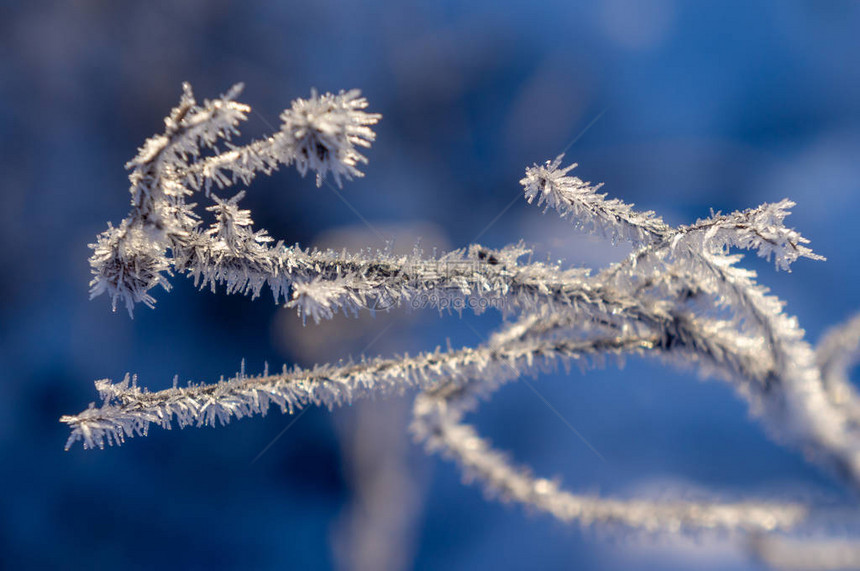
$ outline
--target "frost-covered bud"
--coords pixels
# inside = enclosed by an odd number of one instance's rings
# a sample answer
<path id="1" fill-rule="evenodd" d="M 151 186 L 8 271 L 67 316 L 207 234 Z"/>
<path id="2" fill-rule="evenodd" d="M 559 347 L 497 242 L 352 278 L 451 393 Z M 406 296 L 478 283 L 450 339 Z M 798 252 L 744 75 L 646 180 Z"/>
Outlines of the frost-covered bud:
<path id="1" fill-rule="evenodd" d="M 114 312 L 118 301 L 122 301 L 133 318 L 133 306 L 140 301 L 150 307 L 154 307 L 155 299 L 147 292 L 158 284 L 169 290 L 169 284 L 162 273 L 169 270 L 169 264 L 160 245 L 153 243 L 147 233 L 124 222 L 119 228 L 110 227 L 99 235 L 97 243 L 89 245 L 95 251 L 90 260 L 91 269 L 94 276 L 90 283 L 90 295 L 91 299 L 103 293 L 110 295 Z"/>
<path id="2" fill-rule="evenodd" d="M 291 148 L 297 170 L 304 176 L 309 169 L 317 173 L 317 187 L 321 185 L 327 173 L 331 172 L 338 187 L 342 186 L 342 177 L 348 180 L 364 175 L 356 168 L 359 162 L 367 163 L 367 159 L 357 151 L 356 146 L 369 147 L 376 135 L 368 126 L 378 122 L 382 115 L 363 112 L 368 104 L 366 99 L 360 96 L 360 90 L 342 91 L 337 95 L 327 93 L 320 96 L 312 89 L 311 98 L 294 100 L 291 108 L 284 111 L 281 116 L 283 123 L 281 129 L 287 136 L 287 143 Z"/>

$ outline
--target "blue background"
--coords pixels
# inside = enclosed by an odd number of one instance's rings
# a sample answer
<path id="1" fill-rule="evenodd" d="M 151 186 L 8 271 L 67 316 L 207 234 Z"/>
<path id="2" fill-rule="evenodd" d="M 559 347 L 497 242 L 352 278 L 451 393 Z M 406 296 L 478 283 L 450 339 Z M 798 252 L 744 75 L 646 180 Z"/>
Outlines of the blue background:
<path id="1" fill-rule="evenodd" d="M 375 229 L 456 248 L 479 239 L 493 248 L 522 239 L 575 265 L 602 267 L 626 253 L 588 238 L 516 197 L 524 167 L 554 157 L 576 138 L 567 155 L 585 180 L 603 181 L 609 194 L 658 213 L 673 224 L 788 197 L 799 203 L 790 221 L 828 262 L 800 261 L 789 275 L 756 258 L 744 260 L 799 319 L 811 341 L 858 309 L 860 190 L 860 4 L 853 2 L 703 2 L 608 0 L 601 2 L 241 2 L 217 1 L 122 3 L 89 1 L 0 4 L 0 452 L 0 568 L 329 568 L 337 563 L 333 538 L 354 497 L 343 437 L 361 414 L 391 416 L 387 431 L 406 438 L 408 398 L 341 410 L 311 410 L 252 462 L 291 419 L 275 413 L 222 427 L 153 433 L 106 451 L 63 450 L 67 430 L 57 420 L 97 399 L 92 380 L 134 372 L 152 389 L 169 387 L 173 378 L 211 380 L 236 371 L 244 357 L 249 372 L 261 371 L 264 362 L 306 365 L 352 355 L 427 350 L 441 344 L 473 345 L 502 321 L 497 314 L 440 317 L 432 312 L 330 325 L 328 344 L 270 301 L 196 291 L 186 278 L 173 278 L 174 292 L 157 292 L 158 309 L 111 313 L 105 297 L 88 302 L 88 245 L 110 220 L 115 224 L 128 212 L 126 163 L 178 99 L 181 81 L 190 81 L 200 98 L 214 97 L 241 80 L 254 112 L 242 133 L 262 136 L 292 99 L 317 90 L 360 88 L 383 117 L 364 179 L 344 186 L 343 196 Z M 839 499 L 839 486 L 796 453 L 773 443 L 728 386 L 648 360 L 631 359 L 625 368 L 542 376 L 534 386 L 606 459 L 597 458 L 522 382 L 507 386 L 470 418 L 486 436 L 521 461 L 577 490 L 626 495 L 711 491 L 729 496 L 818 494 Z M 417 494 L 405 559 L 417 569 L 641 569 L 754 567 L 736 542 L 695 544 L 581 529 L 484 498 L 478 486 L 462 486 L 456 467 L 407 443 L 401 453 Z M 254 183 L 244 202 L 260 226 L 287 243 L 359 246 L 363 224 L 337 195 L 288 169 Z"/>

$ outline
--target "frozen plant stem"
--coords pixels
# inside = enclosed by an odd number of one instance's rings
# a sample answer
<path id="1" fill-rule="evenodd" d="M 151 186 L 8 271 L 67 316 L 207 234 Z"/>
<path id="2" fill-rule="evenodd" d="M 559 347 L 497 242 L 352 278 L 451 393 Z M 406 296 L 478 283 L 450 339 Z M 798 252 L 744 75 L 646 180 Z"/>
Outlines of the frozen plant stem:
<path id="1" fill-rule="evenodd" d="M 847 370 L 858 354 L 860 321 L 856 318 L 829 336 L 815 352 L 794 319 L 783 312 L 783 304 L 755 282 L 755 274 L 736 265 L 742 257 L 729 249 L 752 249 L 784 271 L 800 258 L 823 260 L 805 245 L 809 242 L 783 222 L 794 203 L 787 200 L 725 215 L 717 213 L 688 226 L 671 227 L 652 212 L 641 212 L 569 174 L 576 165 L 562 167 L 563 156 L 529 168 L 521 181 L 527 201 L 556 210 L 580 229 L 634 246 L 629 258 L 598 273 L 533 261 L 522 243 L 496 250 L 474 245 L 429 259 L 420 252 L 398 257 L 387 251 L 343 252 L 308 250 L 276 242 L 263 230 L 254 230 L 250 211 L 239 209 L 244 190 L 225 200 L 212 193 L 291 164 L 303 175 L 314 170 L 318 186 L 330 175 L 337 184 L 362 175 L 357 166 L 367 161 L 357 148 L 370 146 L 380 115 L 366 112 L 367 103 L 357 90 L 300 99 L 282 113 L 279 132 L 241 147 L 229 143 L 251 108 L 236 101 L 241 85 L 217 99 L 198 103 L 186 83 L 180 104 L 166 117 L 164 133 L 148 139 L 130 163 L 131 213 L 116 227 L 109 225 L 93 246 L 91 296 L 107 293 L 114 308 L 121 303 L 131 315 L 137 303 L 154 307 L 153 287 L 169 288 L 172 274 L 187 274 L 197 286 L 257 296 L 268 286 L 275 300 L 318 322 L 340 312 L 353 313 L 379 306 L 485 311 L 493 308 L 513 319 L 485 345 L 387 359 L 377 358 L 257 376 L 238 375 L 213 384 L 191 384 L 151 393 L 128 375 L 122 382 L 96 381 L 103 403 L 62 419 L 72 429 L 67 448 L 80 439 L 86 448 L 122 443 L 126 437 L 146 434 L 150 426 L 202 426 L 267 412 L 271 404 L 288 413 L 312 404 L 331 407 L 369 396 L 418 389 L 412 430 L 429 448 L 454 458 L 468 475 L 499 496 L 537 508 L 567 522 L 612 524 L 654 532 L 685 533 L 707 529 L 762 533 L 801 528 L 816 508 L 791 502 L 612 499 L 572 494 L 510 462 L 461 419 L 502 383 L 576 362 L 583 368 L 631 353 L 657 356 L 673 364 L 692 364 L 731 383 L 778 440 L 796 447 L 860 492 L 860 399 L 848 381 Z M 214 222 L 206 229 L 189 198 L 199 194 L 210 199 Z"/>

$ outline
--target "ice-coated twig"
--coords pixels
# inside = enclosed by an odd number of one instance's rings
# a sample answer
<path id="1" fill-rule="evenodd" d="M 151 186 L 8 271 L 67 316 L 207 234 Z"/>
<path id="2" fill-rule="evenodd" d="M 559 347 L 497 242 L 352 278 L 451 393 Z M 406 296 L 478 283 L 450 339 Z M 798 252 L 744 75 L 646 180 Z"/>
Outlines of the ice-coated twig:
<path id="1" fill-rule="evenodd" d="M 212 384 L 193 384 L 152 392 L 138 386 L 136 378 L 128 376 L 120 383 L 113 384 L 107 379 L 95 382 L 104 403 L 98 407 L 94 404 L 78 415 L 64 416 L 61 420 L 73 430 L 66 447 L 81 439 L 86 449 L 122 443 L 126 437 L 146 435 L 152 424 L 168 429 L 175 423 L 180 427 L 225 424 L 232 419 L 266 413 L 271 405 L 277 405 L 286 414 L 310 404 L 335 407 L 378 394 L 401 393 L 408 388 L 433 386 L 443 382 L 463 383 L 468 380 L 483 379 L 489 382 L 515 378 L 524 372 L 555 367 L 558 361 L 563 363 L 589 356 L 597 356 L 606 349 L 587 341 L 581 342 L 563 339 L 526 339 L 499 346 L 484 346 L 445 351 L 440 350 L 392 359 L 370 359 L 352 363 L 319 366 L 311 369 L 284 369 L 279 373 L 248 376 L 242 372 L 235 377 Z M 630 348 L 645 349 L 658 342 L 658 338 L 626 340 Z"/>
<path id="2" fill-rule="evenodd" d="M 629 205 L 617 199 L 605 200 L 606 194 L 597 193 L 603 184 L 593 186 L 576 177 L 567 174 L 578 165 L 575 163 L 563 168 L 559 168 L 564 157 L 563 153 L 552 161 L 548 161 L 543 165 L 534 165 L 526 169 L 526 176 L 519 182 L 524 186 L 526 199 L 530 204 L 537 198 L 537 205 L 557 209 L 563 218 L 568 218 L 575 226 L 608 238 L 614 243 L 622 240 L 631 242 L 636 245 L 647 244 L 657 240 L 665 239 L 671 230 L 653 211 L 637 212 Z"/>
<path id="3" fill-rule="evenodd" d="M 765 203 L 758 207 L 725 215 L 717 213 L 692 225 L 679 228 L 671 237 L 674 247 L 683 242 L 692 250 L 711 252 L 719 251 L 732 247 L 756 251 L 759 256 L 769 260 L 773 257 L 776 269 L 789 270 L 791 264 L 801 257 L 824 262 L 824 257 L 816 254 L 806 245 L 810 242 L 795 230 L 784 226 L 784 220 L 796 204 L 792 200 L 784 199 L 776 203 Z"/>
<path id="4" fill-rule="evenodd" d="M 759 255 L 768 259 L 773 256 L 777 268 L 788 270 L 791 263 L 800 257 L 824 260 L 804 245 L 810 242 L 797 232 L 784 226 L 784 220 L 795 203 L 786 199 L 774 204 L 764 204 L 756 208 L 724 215 L 717 213 L 692 225 L 673 228 L 664 223 L 653 211 L 640 212 L 618 199 L 606 199 L 606 195 L 597 192 L 603 185 L 593 185 L 567 173 L 577 167 L 576 163 L 560 169 L 564 154 L 542 165 L 534 165 L 526 169 L 526 175 L 520 182 L 524 189 L 526 199 L 530 204 L 537 198 L 537 205 L 556 209 L 563 218 L 567 218 L 579 228 L 610 239 L 614 242 L 624 240 L 638 247 L 671 241 L 673 249 L 682 243 L 693 251 L 718 252 L 729 246 L 757 250 Z M 638 254 L 648 250 L 644 247 Z"/>
<path id="5" fill-rule="evenodd" d="M 438 452 L 457 461 L 464 473 L 464 479 L 479 481 L 488 493 L 505 501 L 514 501 L 550 514 L 565 522 L 575 521 L 584 526 L 596 524 L 616 524 L 648 532 L 695 533 L 705 530 L 736 531 L 771 531 L 775 529 L 790 529 L 807 517 L 807 508 L 803 504 L 756 501 L 728 503 L 719 501 L 705 502 L 678 500 L 662 501 L 656 500 L 608 498 L 592 495 L 575 494 L 562 490 L 557 482 L 532 475 L 528 469 L 511 463 L 506 455 L 493 449 L 487 441 L 479 437 L 474 428 L 461 422 L 463 408 L 459 402 L 467 391 L 452 391 L 457 397 L 438 398 L 436 391 L 422 393 L 415 402 L 412 430 L 420 440 L 424 440 L 429 451 Z"/>

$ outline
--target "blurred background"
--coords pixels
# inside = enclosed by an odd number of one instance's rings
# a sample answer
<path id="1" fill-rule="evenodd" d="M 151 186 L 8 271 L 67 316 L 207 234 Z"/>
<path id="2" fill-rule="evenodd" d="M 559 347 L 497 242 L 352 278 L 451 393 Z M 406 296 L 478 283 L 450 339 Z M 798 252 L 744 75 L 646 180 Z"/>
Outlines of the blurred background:
<path id="1" fill-rule="evenodd" d="M 173 378 L 212 381 L 241 367 L 260 373 L 265 363 L 307 366 L 366 353 L 387 355 L 478 343 L 501 323 L 501 316 L 397 312 L 304 326 L 294 313 L 261 300 L 197 291 L 186 278 L 174 277 L 172 293 L 159 291 L 157 309 L 111 313 L 107 298 L 88 301 L 88 242 L 129 210 L 125 164 L 178 100 L 181 82 L 189 80 L 200 98 L 217 96 L 239 81 L 247 86 L 241 98 L 255 109 L 242 132 L 250 139 L 272 131 L 281 109 L 311 91 L 360 88 L 382 118 L 364 179 L 345 185 L 342 198 L 289 169 L 256 180 L 243 203 L 260 227 L 286 242 L 337 248 L 382 247 L 377 231 L 409 251 L 419 238 L 425 250 L 460 248 L 477 240 L 495 248 L 521 239 L 573 266 L 604 267 L 627 253 L 576 233 L 568 224 L 525 204 L 518 182 L 526 166 L 555 157 L 564 147 L 582 179 L 603 182 L 611 195 L 655 211 L 674 224 L 789 197 L 799 203 L 790 221 L 828 261 L 800 261 L 789 275 L 756 258 L 744 260 L 800 320 L 811 342 L 858 308 L 860 198 L 860 2 L 515 1 L 208 1 L 134 3 L 80 0 L 61 2 L 0 2 L 0 454 L 0 564 L 1 568 L 448 569 L 756 569 L 739 543 L 656 541 L 563 525 L 542 515 L 484 498 L 479 487 L 463 485 L 457 467 L 416 447 L 407 430 L 412 395 L 332 411 L 311 409 L 297 419 L 276 412 L 215 429 L 159 430 L 106 451 L 63 450 L 68 431 L 57 420 L 97 399 L 93 380 L 133 373 L 150 389 L 169 388 Z M 838 501 L 842 492 L 833 480 L 769 438 L 728 386 L 667 368 L 655 360 L 631 359 L 624 369 L 542 376 L 534 386 L 601 455 L 601 459 L 521 382 L 506 386 L 469 418 L 502 450 L 577 491 L 623 495 L 815 496 Z"/>

